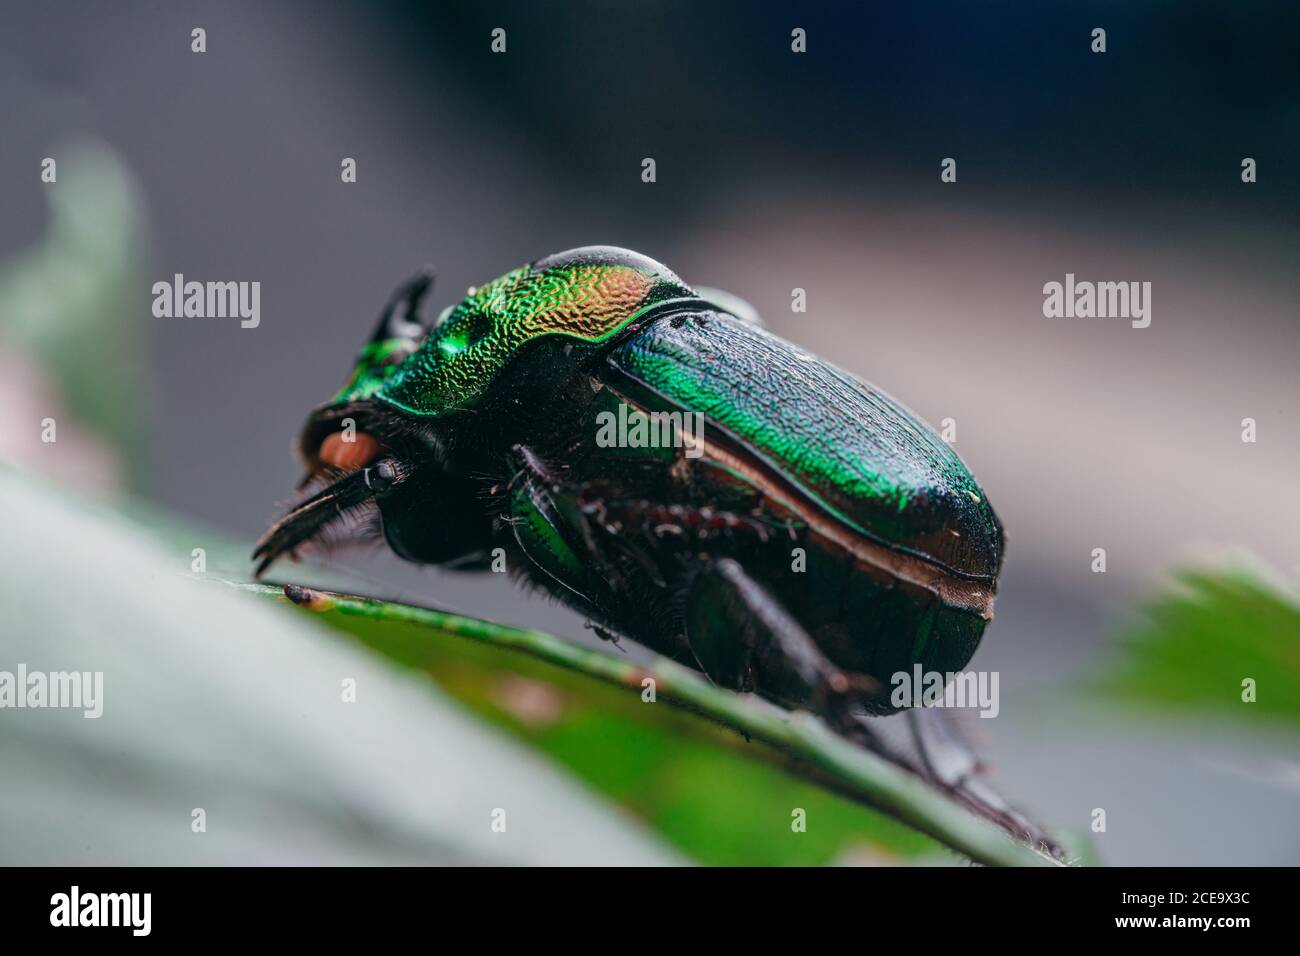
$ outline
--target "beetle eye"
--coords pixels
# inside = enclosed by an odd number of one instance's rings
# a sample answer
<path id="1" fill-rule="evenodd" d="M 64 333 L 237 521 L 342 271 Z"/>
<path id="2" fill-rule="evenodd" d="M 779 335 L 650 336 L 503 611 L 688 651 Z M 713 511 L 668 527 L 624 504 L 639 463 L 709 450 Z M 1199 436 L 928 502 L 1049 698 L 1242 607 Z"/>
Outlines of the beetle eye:
<path id="1" fill-rule="evenodd" d="M 382 493 L 392 487 L 397 477 L 396 469 L 391 461 L 387 459 L 379 462 L 375 467 L 365 469 L 364 479 L 368 487 L 376 493 Z"/>
<path id="2" fill-rule="evenodd" d="M 410 469 L 401 461 L 391 458 L 385 458 L 373 465 L 364 469 L 362 473 L 362 477 L 366 487 L 378 497 L 382 497 L 406 480 L 410 473 Z"/>

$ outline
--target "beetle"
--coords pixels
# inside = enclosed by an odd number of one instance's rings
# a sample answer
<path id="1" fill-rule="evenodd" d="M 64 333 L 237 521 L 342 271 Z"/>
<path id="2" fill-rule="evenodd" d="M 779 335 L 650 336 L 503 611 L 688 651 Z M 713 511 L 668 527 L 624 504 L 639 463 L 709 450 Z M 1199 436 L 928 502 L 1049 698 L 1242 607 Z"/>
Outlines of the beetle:
<path id="1" fill-rule="evenodd" d="M 342 390 L 311 413 L 296 442 L 310 493 L 267 531 L 254 552 L 259 577 L 277 557 L 347 531 L 366 515 L 396 555 L 413 562 L 482 570 L 501 554 L 521 578 L 586 615 L 603 637 L 631 639 L 698 669 L 721 686 L 820 714 L 840 732 L 877 749 L 889 749 L 868 718 L 894 711 L 890 675 L 920 667 L 947 674 L 966 667 L 990 619 L 1005 546 L 1003 529 L 987 497 L 956 453 L 913 413 L 883 392 L 765 330 L 751 308 L 733 296 L 690 287 L 667 267 L 633 251 L 595 245 L 544 257 L 475 289 L 431 323 L 422 318 L 433 278 L 420 272 L 393 295 Z M 1020 833 L 1028 826 L 972 779 L 973 759 L 942 724 L 919 721 L 923 758 L 912 766 Z"/>

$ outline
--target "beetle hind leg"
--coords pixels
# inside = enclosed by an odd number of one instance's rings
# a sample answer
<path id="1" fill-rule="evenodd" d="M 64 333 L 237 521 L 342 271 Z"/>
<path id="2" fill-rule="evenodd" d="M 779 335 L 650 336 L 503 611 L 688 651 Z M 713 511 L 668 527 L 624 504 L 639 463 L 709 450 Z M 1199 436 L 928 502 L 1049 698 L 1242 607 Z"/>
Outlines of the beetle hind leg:
<path id="1" fill-rule="evenodd" d="M 955 724 L 945 711 L 931 707 L 909 709 L 906 714 L 924 774 L 950 793 L 952 797 L 1025 841 L 1043 847 L 1051 856 L 1060 857 L 1063 853 L 1054 838 L 1009 803 L 983 776 L 985 768 Z"/>
<path id="2" fill-rule="evenodd" d="M 680 613 L 687 640 L 701 670 L 719 686 L 750 693 L 760 686 L 766 695 L 772 695 L 830 716 L 837 728 L 857 726 L 851 715 L 859 693 L 875 688 L 873 679 L 845 672 L 828 659 L 799 622 L 761 584 L 750 577 L 735 559 L 725 558 L 703 561 L 689 576 L 680 603 Z"/>

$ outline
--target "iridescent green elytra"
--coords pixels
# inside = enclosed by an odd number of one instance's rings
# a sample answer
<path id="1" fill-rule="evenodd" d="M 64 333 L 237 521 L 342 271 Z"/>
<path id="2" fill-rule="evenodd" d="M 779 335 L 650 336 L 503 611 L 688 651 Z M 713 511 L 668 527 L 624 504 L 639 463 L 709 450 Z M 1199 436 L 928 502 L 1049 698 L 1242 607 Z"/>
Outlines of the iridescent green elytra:
<path id="1" fill-rule="evenodd" d="M 587 616 L 603 634 L 631 638 L 702 670 L 718 684 L 818 711 L 857 740 L 873 737 L 865 717 L 907 706 L 890 698 L 891 676 L 914 668 L 952 673 L 967 665 L 989 620 L 1004 548 L 1001 526 L 983 491 L 950 447 L 890 396 L 760 328 L 731 297 L 694 290 L 661 264 L 628 250 L 591 246 L 542 259 L 471 291 L 431 327 L 413 322 L 429 281 L 417 278 L 394 297 L 342 392 L 310 417 L 300 439 L 300 453 L 319 490 L 273 526 L 257 549 L 263 565 L 359 515 L 404 559 L 467 568 L 487 568 L 495 550 L 525 582 L 553 594 Z M 645 422 L 676 415 L 669 448 L 603 440 L 611 421 Z M 339 436 L 349 420 L 359 436 L 350 446 Z"/>

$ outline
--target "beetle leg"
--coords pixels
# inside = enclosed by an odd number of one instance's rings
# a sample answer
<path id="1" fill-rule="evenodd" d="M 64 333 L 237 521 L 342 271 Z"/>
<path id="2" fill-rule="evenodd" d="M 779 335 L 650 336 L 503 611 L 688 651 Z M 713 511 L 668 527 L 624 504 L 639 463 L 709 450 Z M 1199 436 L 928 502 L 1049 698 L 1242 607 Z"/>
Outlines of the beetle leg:
<path id="1" fill-rule="evenodd" d="M 851 675 L 834 666 L 794 617 L 734 559 L 725 558 L 702 563 L 690 577 L 683 601 L 682 616 L 688 641 L 701 669 L 718 685 L 740 691 L 752 691 L 758 686 L 790 701 L 811 706 L 818 712 L 829 714 L 837 724 L 850 713 L 855 693 L 866 690 L 863 675 Z"/>
<path id="2" fill-rule="evenodd" d="M 608 582 L 616 582 L 620 573 L 596 545 L 593 530 L 584 522 L 568 522 L 560 512 L 560 505 L 580 493 L 581 487 L 558 477 L 532 449 L 522 445 L 515 445 L 509 461 L 513 474 L 508 488 L 513 500 L 511 513 L 516 539 L 530 559 L 557 581 L 588 601 L 591 597 L 589 575 Z M 537 534 L 538 527 L 546 533 Z"/>
<path id="3" fill-rule="evenodd" d="M 927 776 L 950 792 L 952 796 L 1026 841 L 1043 845 L 1055 856 L 1060 852 L 1053 839 L 1008 803 L 982 776 L 983 766 L 948 714 L 939 708 L 921 707 L 906 711 L 914 742 Z"/>

